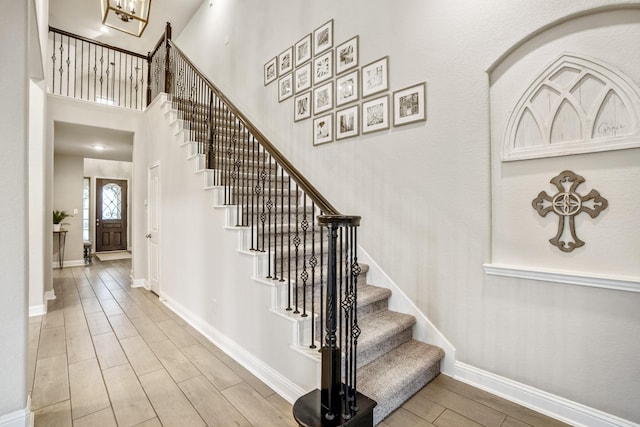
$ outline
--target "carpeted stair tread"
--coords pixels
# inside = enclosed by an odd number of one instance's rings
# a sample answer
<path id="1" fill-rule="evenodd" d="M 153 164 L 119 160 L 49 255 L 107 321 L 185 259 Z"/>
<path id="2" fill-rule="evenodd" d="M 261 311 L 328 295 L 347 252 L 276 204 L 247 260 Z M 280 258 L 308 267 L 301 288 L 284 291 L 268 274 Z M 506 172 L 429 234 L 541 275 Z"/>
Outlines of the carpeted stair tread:
<path id="1" fill-rule="evenodd" d="M 386 310 L 366 318 L 359 325 L 361 329 L 361 333 L 358 343 L 358 367 L 365 365 L 412 338 L 412 327 L 416 322 L 415 317 L 410 315 Z"/>
<path id="2" fill-rule="evenodd" d="M 441 348 L 414 340 L 410 340 L 358 370 L 358 390 L 365 395 L 375 400 L 378 404 L 374 411 L 374 425 L 378 423 L 407 400 L 439 374 L 440 370 L 440 361 L 444 356 L 444 352 Z"/>

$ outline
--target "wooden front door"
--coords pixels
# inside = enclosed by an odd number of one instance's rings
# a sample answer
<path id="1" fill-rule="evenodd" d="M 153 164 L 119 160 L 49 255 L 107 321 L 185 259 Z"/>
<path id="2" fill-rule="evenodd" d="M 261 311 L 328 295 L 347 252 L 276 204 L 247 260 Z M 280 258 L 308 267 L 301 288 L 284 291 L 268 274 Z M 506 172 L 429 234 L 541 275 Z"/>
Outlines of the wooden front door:
<path id="1" fill-rule="evenodd" d="M 127 250 L 127 181 L 114 179 L 96 179 L 96 251 L 100 252 L 104 251 Z"/>

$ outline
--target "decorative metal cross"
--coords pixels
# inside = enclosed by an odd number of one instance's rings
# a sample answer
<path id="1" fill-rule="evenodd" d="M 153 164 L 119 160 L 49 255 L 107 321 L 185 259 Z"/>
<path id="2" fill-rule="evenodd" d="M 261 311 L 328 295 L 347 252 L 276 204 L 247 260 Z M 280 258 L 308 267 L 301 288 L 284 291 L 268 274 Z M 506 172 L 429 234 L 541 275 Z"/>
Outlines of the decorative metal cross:
<path id="1" fill-rule="evenodd" d="M 592 189 L 587 195 L 581 196 L 576 193 L 576 188 L 586 179 L 567 169 L 549 181 L 558 188 L 558 193 L 551 197 L 543 190 L 532 202 L 533 207 L 542 218 L 552 211 L 559 216 L 559 223 L 557 235 L 548 241 L 564 252 L 570 252 L 576 248 L 583 246 L 585 243 L 576 236 L 574 217 L 583 212 L 587 213 L 593 218 L 597 217 L 601 212 L 608 207 L 608 201 L 600 195 L 598 191 Z"/>

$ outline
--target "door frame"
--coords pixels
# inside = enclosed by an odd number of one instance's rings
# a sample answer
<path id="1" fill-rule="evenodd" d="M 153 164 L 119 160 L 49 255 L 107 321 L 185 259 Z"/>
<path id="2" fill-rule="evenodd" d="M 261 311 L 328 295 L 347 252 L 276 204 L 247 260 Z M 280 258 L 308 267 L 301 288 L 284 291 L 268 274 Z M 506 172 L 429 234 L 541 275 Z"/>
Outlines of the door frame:
<path id="1" fill-rule="evenodd" d="M 132 178 L 120 177 L 105 177 L 96 175 L 94 176 L 87 176 L 93 182 L 90 182 L 90 202 L 90 238 L 93 238 L 92 243 L 93 241 L 94 251 L 96 247 L 97 231 L 96 223 L 97 215 L 96 197 L 97 195 L 97 183 L 98 179 L 113 179 L 127 182 L 127 225 L 126 230 L 127 236 L 127 246 L 126 250 L 132 252 L 131 237 L 131 209 L 132 195 L 131 186 Z"/>
<path id="2" fill-rule="evenodd" d="M 147 218 L 146 235 L 151 234 L 151 210 L 147 201 L 150 199 L 152 189 L 151 186 L 151 178 L 153 169 L 157 168 L 158 174 L 158 191 L 156 203 L 157 207 L 158 234 L 157 239 L 158 254 L 161 254 L 161 249 L 162 235 L 160 226 L 162 222 L 162 210 L 160 209 L 161 193 L 161 165 L 160 161 L 156 161 L 149 166 L 147 172 L 147 196 L 148 198 L 145 204 L 147 208 Z M 155 293 L 160 297 L 161 293 L 161 269 L 158 264 L 157 278 L 158 284 L 157 292 L 151 287 L 152 265 L 151 259 L 152 255 L 151 246 L 152 243 L 151 238 L 147 238 L 146 246 L 147 252 L 147 269 L 148 289 Z"/>

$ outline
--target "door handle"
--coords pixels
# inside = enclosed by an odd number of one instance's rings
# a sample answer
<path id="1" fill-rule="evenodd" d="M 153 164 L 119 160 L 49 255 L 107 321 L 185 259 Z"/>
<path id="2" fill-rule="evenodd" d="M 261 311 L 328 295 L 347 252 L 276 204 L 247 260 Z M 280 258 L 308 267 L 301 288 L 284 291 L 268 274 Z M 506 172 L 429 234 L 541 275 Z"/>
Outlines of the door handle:
<path id="1" fill-rule="evenodd" d="M 148 240 L 149 239 L 152 237 L 150 233 L 145 236 Z"/>

